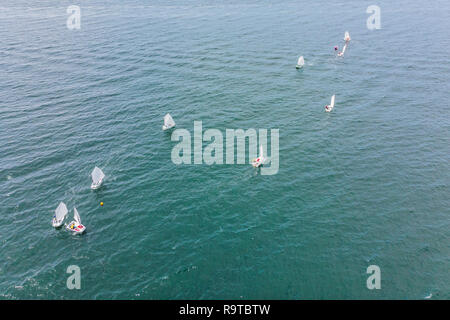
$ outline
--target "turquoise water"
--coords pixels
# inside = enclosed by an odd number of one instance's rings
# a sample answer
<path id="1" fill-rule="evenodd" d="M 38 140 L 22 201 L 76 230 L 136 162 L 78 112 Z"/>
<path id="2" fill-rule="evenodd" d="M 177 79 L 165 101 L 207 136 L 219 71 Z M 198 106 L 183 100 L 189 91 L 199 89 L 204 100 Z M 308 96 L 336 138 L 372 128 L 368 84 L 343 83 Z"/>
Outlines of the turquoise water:
<path id="1" fill-rule="evenodd" d="M 2 1 L 0 15 L 0 298 L 11 299 L 422 299 L 432 293 L 432 299 L 450 299 L 449 155 L 450 27 L 448 1 L 306 2 L 231 1 L 225 4 L 213 1 L 109 1 L 68 2 Z M 280 129 L 280 167 L 277 175 L 263 176 L 249 165 L 174 165 L 171 160 L 172 143 L 170 133 L 161 131 L 162 117 L 169 111 L 179 127 L 193 132 L 193 121 L 202 120 L 204 129 L 251 128 Z M 64 201 L 71 211 L 76 206 L 88 231 L 80 237 L 50 227 L 51 216 L 60 201 Z M 66 29 L 66 8 L 74 3 L 81 6 L 81 30 Z M 367 7 L 373 3 L 381 7 L 381 30 L 366 29 Z M 367 290 L 367 266 L 378 265 L 381 270 L 381 290 Z M 90 190 L 90 172 L 96 164 L 107 174 L 104 187 L 96 192 Z M 68 265 L 81 267 L 81 290 L 66 289 Z M 342 46 L 346 29 L 353 37 L 343 59 L 334 57 L 333 46 Z M 322 109 L 336 93 L 336 108 L 329 114 Z M 301 72 L 294 68 L 299 55 L 305 55 L 306 66 Z"/>

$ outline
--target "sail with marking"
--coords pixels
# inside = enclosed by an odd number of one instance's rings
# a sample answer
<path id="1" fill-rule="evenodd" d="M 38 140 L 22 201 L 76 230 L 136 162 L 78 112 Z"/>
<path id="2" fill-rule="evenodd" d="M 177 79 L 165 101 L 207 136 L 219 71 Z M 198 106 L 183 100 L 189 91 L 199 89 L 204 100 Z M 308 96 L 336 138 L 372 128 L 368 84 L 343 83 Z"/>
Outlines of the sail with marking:
<path id="1" fill-rule="evenodd" d="M 78 212 L 76 208 L 74 206 L 74 219 L 77 224 L 81 224 L 81 219 Z"/>
<path id="2" fill-rule="evenodd" d="M 297 65 L 301 67 L 303 66 L 305 62 L 304 61 L 304 57 L 302 56 L 300 56 L 298 60 Z"/>
<path id="3" fill-rule="evenodd" d="M 105 176 L 103 172 L 100 168 L 96 167 L 95 167 L 91 174 L 92 179 L 93 183 L 94 184 L 98 184 L 102 181 Z"/>
<path id="4" fill-rule="evenodd" d="M 171 128 L 175 126 L 176 125 L 173 119 L 169 113 L 164 116 L 164 124 L 163 129 L 166 130 Z"/>
<path id="5" fill-rule="evenodd" d="M 55 214 L 56 220 L 60 221 L 67 215 L 68 211 L 67 207 L 66 206 L 62 201 L 58 206 L 55 211 Z"/>
<path id="6" fill-rule="evenodd" d="M 351 39 L 348 31 L 346 31 L 344 36 L 344 40 L 346 41 L 350 41 Z"/>
<path id="7" fill-rule="evenodd" d="M 335 104 L 335 96 L 334 94 L 331 98 L 330 109 L 333 109 Z"/>

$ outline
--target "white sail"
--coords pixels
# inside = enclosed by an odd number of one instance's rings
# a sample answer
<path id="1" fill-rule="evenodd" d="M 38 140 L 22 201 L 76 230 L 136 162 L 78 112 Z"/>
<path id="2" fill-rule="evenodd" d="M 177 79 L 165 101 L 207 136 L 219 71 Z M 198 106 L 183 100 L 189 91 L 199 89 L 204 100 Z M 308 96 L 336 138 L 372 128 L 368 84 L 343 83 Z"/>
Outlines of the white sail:
<path id="1" fill-rule="evenodd" d="M 297 63 L 298 66 L 303 66 L 304 64 L 304 57 L 302 56 L 300 56 Z"/>
<path id="2" fill-rule="evenodd" d="M 81 219 L 78 212 L 76 208 L 74 206 L 74 219 L 77 224 L 81 224 Z"/>
<path id="3" fill-rule="evenodd" d="M 173 119 L 170 114 L 166 114 L 164 117 L 164 124 L 163 129 L 166 130 L 171 128 L 175 126 L 176 125 Z"/>
<path id="4" fill-rule="evenodd" d="M 344 54 L 347 46 L 347 43 L 346 43 L 343 48 L 342 52 L 342 56 Z"/>
<path id="5" fill-rule="evenodd" d="M 103 172 L 100 168 L 96 167 L 95 167 L 91 174 L 93 184 L 98 184 L 102 181 L 105 176 Z"/>
<path id="6" fill-rule="evenodd" d="M 348 31 L 346 31 L 344 36 L 344 40 L 346 41 L 350 41 L 351 39 Z"/>
<path id="7" fill-rule="evenodd" d="M 331 98 L 330 109 L 333 109 L 335 104 L 335 96 L 334 94 Z"/>
<path id="8" fill-rule="evenodd" d="M 58 206 L 55 211 L 55 214 L 56 220 L 60 221 L 65 217 L 68 212 L 68 210 L 66 206 L 62 201 Z"/>
<path id="9" fill-rule="evenodd" d="M 264 157 L 263 151 L 263 147 L 264 146 L 260 145 L 260 153 L 259 157 L 263 159 Z"/>

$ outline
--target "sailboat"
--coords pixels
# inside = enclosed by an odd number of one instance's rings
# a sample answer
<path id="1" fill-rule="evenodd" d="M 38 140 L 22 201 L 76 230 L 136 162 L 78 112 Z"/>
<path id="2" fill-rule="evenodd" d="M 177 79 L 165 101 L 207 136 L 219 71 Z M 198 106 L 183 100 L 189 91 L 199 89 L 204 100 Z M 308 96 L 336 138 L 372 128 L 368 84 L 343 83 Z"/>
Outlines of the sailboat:
<path id="1" fill-rule="evenodd" d="M 344 36 L 345 44 L 341 53 L 340 51 L 338 54 L 338 56 L 344 56 L 345 51 L 349 42 L 351 39 L 348 31 L 346 31 Z"/>
<path id="2" fill-rule="evenodd" d="M 173 119 L 169 113 L 164 116 L 164 125 L 162 127 L 163 130 L 167 130 L 175 126 L 176 125 Z"/>
<path id="3" fill-rule="evenodd" d="M 335 105 L 335 96 L 334 94 L 331 98 L 331 102 L 330 105 L 326 105 L 325 107 L 325 111 L 327 112 L 331 112 L 333 109 Z"/>
<path id="4" fill-rule="evenodd" d="M 63 202 L 61 202 L 56 209 L 52 221 L 52 226 L 56 228 L 60 227 L 63 223 L 66 216 L 68 212 L 68 210 L 66 206 Z"/>
<path id="5" fill-rule="evenodd" d="M 83 233 L 86 229 L 86 227 L 85 226 L 81 224 L 81 219 L 78 212 L 76 208 L 74 206 L 74 221 L 71 221 L 66 227 L 67 230 L 74 232 L 74 233 L 79 234 Z"/>
<path id="6" fill-rule="evenodd" d="M 265 160 L 265 158 L 263 152 L 263 147 L 264 146 L 260 145 L 260 150 L 259 157 L 253 160 L 252 162 L 252 166 L 256 168 L 264 164 Z"/>
<path id="7" fill-rule="evenodd" d="M 101 185 L 105 176 L 103 172 L 100 168 L 96 167 L 95 167 L 92 172 L 91 175 L 92 180 L 91 189 L 94 189 L 92 190 L 98 189 Z"/>
<path id="8" fill-rule="evenodd" d="M 304 57 L 302 56 L 300 56 L 297 63 L 296 68 L 297 69 L 298 69 L 302 68 L 305 62 L 304 61 Z"/>
<path id="9" fill-rule="evenodd" d="M 344 36 L 344 40 L 347 42 L 351 40 L 350 36 L 348 31 L 346 31 Z"/>

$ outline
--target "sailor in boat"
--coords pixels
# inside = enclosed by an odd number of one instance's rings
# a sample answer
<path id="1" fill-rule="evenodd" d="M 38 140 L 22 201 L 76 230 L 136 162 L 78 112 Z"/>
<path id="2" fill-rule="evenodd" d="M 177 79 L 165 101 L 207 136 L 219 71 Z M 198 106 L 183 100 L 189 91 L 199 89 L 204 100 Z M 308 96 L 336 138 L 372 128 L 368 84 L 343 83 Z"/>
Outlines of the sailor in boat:
<path id="1" fill-rule="evenodd" d="M 77 232 L 83 232 L 85 227 L 81 224 L 77 224 L 76 222 L 71 222 L 68 227 L 71 230 Z"/>
<path id="2" fill-rule="evenodd" d="M 79 234 L 83 233 L 86 229 L 87 228 L 83 225 L 82 225 L 80 217 L 78 212 L 75 207 L 74 210 L 74 220 L 73 222 L 72 220 L 66 228 L 71 231 L 76 233 Z"/>
<path id="3" fill-rule="evenodd" d="M 325 108 L 326 111 L 330 111 L 330 106 L 328 105 L 326 105 Z"/>
<path id="4" fill-rule="evenodd" d="M 252 161 L 252 165 L 256 168 L 259 167 L 262 163 L 262 159 L 259 157 L 255 159 Z"/>
<path id="5" fill-rule="evenodd" d="M 256 168 L 260 167 L 265 162 L 265 158 L 263 152 L 263 148 L 261 144 L 260 146 L 260 150 L 259 157 L 253 160 L 252 162 L 252 166 Z"/>

